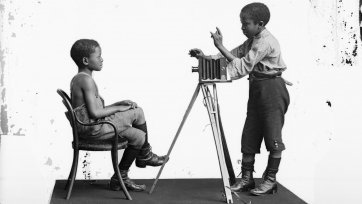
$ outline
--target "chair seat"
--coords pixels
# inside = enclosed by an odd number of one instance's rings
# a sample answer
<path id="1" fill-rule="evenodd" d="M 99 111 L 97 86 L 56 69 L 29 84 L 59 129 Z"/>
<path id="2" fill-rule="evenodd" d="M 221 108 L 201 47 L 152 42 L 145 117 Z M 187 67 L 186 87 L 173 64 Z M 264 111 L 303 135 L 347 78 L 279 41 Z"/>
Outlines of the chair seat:
<path id="1" fill-rule="evenodd" d="M 112 148 L 114 141 L 113 139 L 103 140 L 89 140 L 79 139 L 78 149 L 80 150 L 97 151 L 110 151 Z M 118 142 L 117 149 L 125 149 L 127 146 L 127 139 L 123 137 L 119 137 Z M 74 141 L 72 144 L 74 149 Z"/>

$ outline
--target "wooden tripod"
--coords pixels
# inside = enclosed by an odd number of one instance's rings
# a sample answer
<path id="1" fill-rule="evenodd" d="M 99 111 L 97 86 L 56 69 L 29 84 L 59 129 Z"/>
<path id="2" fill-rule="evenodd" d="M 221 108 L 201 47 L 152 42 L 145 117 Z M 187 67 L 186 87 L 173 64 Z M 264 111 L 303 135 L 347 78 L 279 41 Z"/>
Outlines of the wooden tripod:
<path id="1" fill-rule="evenodd" d="M 235 176 L 232 165 L 226 142 L 222 125 L 220 115 L 216 86 L 215 82 L 200 82 L 197 86 L 187 109 L 185 113 L 182 121 L 179 127 L 171 145 L 167 154 L 167 158 L 168 158 L 174 146 L 184 124 L 201 89 L 204 97 L 204 102 L 208 112 L 212 129 L 217 152 L 220 169 L 223 182 L 226 199 L 226 203 L 230 204 L 233 203 L 231 191 L 230 186 L 236 182 Z M 163 169 L 165 165 L 165 162 L 161 167 L 153 184 L 149 193 L 152 193 L 157 183 Z M 208 85 L 213 85 L 213 96 L 210 92 Z"/>

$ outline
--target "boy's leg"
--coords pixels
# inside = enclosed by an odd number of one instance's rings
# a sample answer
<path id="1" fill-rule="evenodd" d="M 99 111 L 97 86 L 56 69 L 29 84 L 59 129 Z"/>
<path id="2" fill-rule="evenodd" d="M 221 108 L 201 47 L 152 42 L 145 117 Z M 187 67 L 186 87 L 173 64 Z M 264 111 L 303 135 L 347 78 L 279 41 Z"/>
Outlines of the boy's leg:
<path id="1" fill-rule="evenodd" d="M 144 133 L 145 131 L 145 141 L 142 147 L 142 148 L 150 146 L 150 145 L 148 141 L 148 136 L 147 125 L 145 121 L 144 123 L 139 125 L 135 124 L 133 124 L 133 127 L 143 131 Z"/>
<path id="2" fill-rule="evenodd" d="M 145 141 L 138 156 L 137 157 L 136 162 L 136 166 L 141 168 L 145 168 L 147 165 L 152 166 L 159 166 L 168 161 L 168 157 L 167 159 L 166 156 L 157 156 L 159 155 L 153 153 L 151 149 L 152 149 L 151 146 L 148 141 L 148 135 L 147 126 L 144 114 L 143 109 L 139 107 L 134 110 L 135 112 L 135 117 L 133 123 L 132 121 L 132 126 L 144 132 L 145 134 Z"/>
<path id="3" fill-rule="evenodd" d="M 120 173 L 124 183 L 127 188 L 128 189 L 134 191 L 143 191 L 147 188 L 146 187 L 145 185 L 139 185 L 133 182 L 128 176 L 128 172 L 130 167 L 137 156 L 140 152 L 140 150 L 144 143 L 144 135 L 145 133 L 137 129 L 131 127 L 121 132 L 121 135 L 126 138 L 127 138 L 128 142 L 128 146 L 124 151 L 122 158 L 119 164 Z M 121 187 L 117 179 L 117 176 L 114 174 L 111 178 L 110 184 L 110 188 L 113 190 L 121 190 Z"/>
<path id="4" fill-rule="evenodd" d="M 260 148 L 262 140 L 262 133 L 261 128 L 259 125 L 259 120 L 257 115 L 255 111 L 253 111 L 252 106 L 248 105 L 248 112 L 243 131 L 242 140 L 241 150 L 243 154 L 241 171 L 242 175 L 241 180 L 230 187 L 232 191 L 247 191 L 255 187 L 255 182 L 253 176 L 255 158 L 255 154 L 260 152 Z"/>
<path id="5" fill-rule="evenodd" d="M 263 182 L 256 188 L 251 190 L 250 193 L 254 195 L 260 195 L 273 194 L 278 191 L 277 190 L 276 173 L 278 172 L 279 166 L 281 159 L 281 157 L 280 157 L 275 158 L 272 152 L 269 156 L 268 160 L 268 164 L 266 169 L 263 174 Z M 277 153 L 275 153 L 279 156 L 281 154 Z"/>
<path id="6" fill-rule="evenodd" d="M 270 153 L 267 167 L 263 175 L 263 182 L 256 188 L 250 191 L 253 195 L 263 195 L 277 192 L 276 172 L 278 172 L 279 166 L 281 159 L 281 154 L 284 149 L 285 151 L 285 146 L 282 140 L 282 128 L 284 124 L 284 116 L 287 111 L 289 104 L 289 95 L 284 83 L 282 79 L 273 79 L 271 80 L 266 80 L 266 83 L 263 95 L 263 103 L 260 113 L 261 123 L 263 127 L 263 134 L 265 142 L 266 148 Z"/>
<path id="7" fill-rule="evenodd" d="M 268 124 L 270 125 L 265 125 L 265 130 L 264 134 L 265 144 L 267 149 L 270 153 L 268 160 L 268 164 L 266 169 L 263 175 L 263 182 L 256 188 L 251 190 L 250 192 L 255 195 L 261 195 L 272 194 L 277 192 L 277 188 L 276 173 L 278 172 L 279 166 L 281 159 L 281 152 L 285 149 L 285 145 L 282 141 L 281 134 L 281 129 L 283 125 L 282 121 L 284 121 L 284 114 L 277 114 L 273 116 L 275 117 L 271 117 L 265 116 L 266 119 L 270 118 L 274 118 L 273 122 L 269 121 Z M 282 116 L 283 119 L 277 119 Z M 279 123 L 276 121 L 281 121 Z"/>
<path id="8" fill-rule="evenodd" d="M 231 186 L 230 189 L 233 191 L 242 191 L 240 192 L 248 191 L 251 189 L 255 188 L 255 182 L 253 176 L 254 166 L 255 158 L 255 154 L 248 154 L 244 153 L 243 155 L 241 171 L 242 175 L 240 182 L 238 182 Z"/>

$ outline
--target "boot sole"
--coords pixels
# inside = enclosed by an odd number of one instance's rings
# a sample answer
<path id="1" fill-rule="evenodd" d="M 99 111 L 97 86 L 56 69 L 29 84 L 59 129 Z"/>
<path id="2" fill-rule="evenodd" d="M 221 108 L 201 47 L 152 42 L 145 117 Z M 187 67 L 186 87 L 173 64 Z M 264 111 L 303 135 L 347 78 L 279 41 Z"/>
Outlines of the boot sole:
<path id="1" fill-rule="evenodd" d="M 257 193 L 250 191 L 251 194 L 257 196 L 263 196 L 272 194 L 276 194 L 277 192 L 277 187 L 273 188 L 273 189 L 268 191 L 264 193 Z"/>
<path id="2" fill-rule="evenodd" d="M 141 162 L 137 161 L 139 162 L 136 161 L 136 166 L 140 168 L 145 168 L 147 166 L 146 163 L 147 162 Z"/>
<path id="3" fill-rule="evenodd" d="M 241 188 L 237 190 L 234 190 L 230 188 L 231 191 L 236 192 L 247 192 L 255 188 L 255 185 L 245 188 Z"/>
<path id="4" fill-rule="evenodd" d="M 121 186 L 120 186 L 116 184 L 111 184 L 110 182 L 109 187 L 112 191 L 122 191 L 122 190 Z M 130 191 L 137 192 L 141 192 L 146 190 L 146 186 L 145 189 L 136 189 L 130 188 L 126 186 L 126 189 Z"/>
<path id="5" fill-rule="evenodd" d="M 161 166 L 165 163 L 167 163 L 169 159 L 170 158 L 167 158 L 164 163 L 160 165 L 147 165 L 146 162 L 147 161 L 144 161 L 136 160 L 136 166 L 140 168 L 145 168 L 147 166 L 153 166 L 154 167 Z"/>
<path id="6" fill-rule="evenodd" d="M 128 191 L 139 192 L 145 191 L 147 189 L 142 190 L 130 189 L 126 187 Z M 117 188 L 109 188 L 113 191 L 122 191 L 121 187 Z"/>

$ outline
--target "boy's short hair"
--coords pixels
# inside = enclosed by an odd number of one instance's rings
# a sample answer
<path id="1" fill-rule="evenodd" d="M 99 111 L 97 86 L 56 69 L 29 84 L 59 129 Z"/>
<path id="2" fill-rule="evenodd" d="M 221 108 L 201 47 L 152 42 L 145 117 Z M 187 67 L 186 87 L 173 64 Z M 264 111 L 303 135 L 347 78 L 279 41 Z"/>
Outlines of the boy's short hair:
<path id="1" fill-rule="evenodd" d="M 240 17 L 245 16 L 254 20 L 254 23 L 258 23 L 263 20 L 264 26 L 269 22 L 270 18 L 270 12 L 268 8 L 265 4 L 257 2 L 253 3 L 250 3 L 243 7 L 240 13 Z"/>
<path id="2" fill-rule="evenodd" d="M 100 47 L 99 43 L 97 41 L 90 39 L 79 39 L 81 40 L 77 40 L 73 45 L 70 51 L 71 58 L 72 58 L 77 65 L 79 67 L 83 66 L 83 57 L 89 57 L 94 51 L 95 53 L 95 48 Z"/>

